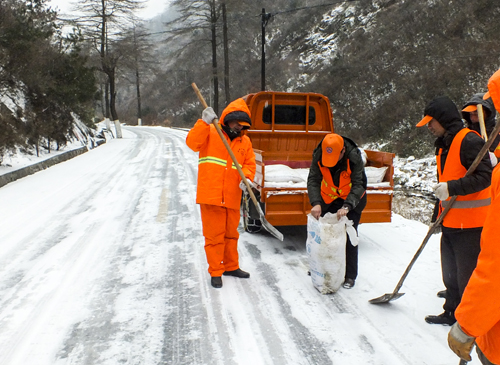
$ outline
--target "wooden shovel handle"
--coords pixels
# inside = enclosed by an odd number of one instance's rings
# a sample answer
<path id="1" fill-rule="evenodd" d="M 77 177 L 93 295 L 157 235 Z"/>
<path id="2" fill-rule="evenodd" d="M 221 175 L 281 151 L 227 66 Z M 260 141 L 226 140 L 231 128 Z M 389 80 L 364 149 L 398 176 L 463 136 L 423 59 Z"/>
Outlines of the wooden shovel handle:
<path id="1" fill-rule="evenodd" d="M 485 126 L 484 115 L 483 107 L 481 104 L 477 104 L 477 109 L 478 117 L 480 128 L 481 135 L 486 142 L 488 141 L 488 138 Z"/>
<path id="2" fill-rule="evenodd" d="M 259 211 L 260 205 L 255 196 L 250 185 L 245 176 L 239 164 L 225 137 L 222 132 L 218 123 L 218 119 L 216 117 L 212 122 L 216 129 L 219 135 L 237 170 L 242 180 L 245 184 L 248 192 L 254 204 Z M 200 91 L 195 83 L 191 83 L 192 87 L 197 95 L 199 100 L 202 104 L 204 108 L 207 108 L 208 106 Z"/>

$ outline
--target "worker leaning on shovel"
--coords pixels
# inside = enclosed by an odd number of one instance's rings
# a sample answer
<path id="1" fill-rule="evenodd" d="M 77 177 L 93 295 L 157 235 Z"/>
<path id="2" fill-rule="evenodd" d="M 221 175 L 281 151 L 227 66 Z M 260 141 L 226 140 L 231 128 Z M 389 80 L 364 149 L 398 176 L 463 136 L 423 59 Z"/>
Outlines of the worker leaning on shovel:
<path id="1" fill-rule="evenodd" d="M 457 321 L 450 330 L 448 337 L 449 346 L 461 359 L 468 361 L 472 360 L 470 354 L 475 343 L 478 356 L 483 365 L 500 364 L 500 248 L 498 234 L 498 225 L 500 221 L 500 168 L 498 164 L 493 171 L 491 186 L 491 204 L 488 209 L 481 237 L 481 250 L 478 258 L 477 265 L 470 278 L 463 294 L 461 302 L 455 313 Z M 500 69 L 490 79 L 488 83 L 489 93 L 485 94 L 486 99 L 491 94 L 496 110 L 500 112 Z M 498 125 L 494 128 L 498 132 Z"/>
<path id="2" fill-rule="evenodd" d="M 472 174 L 466 177 L 466 172 L 472 164 L 484 145 L 484 141 L 478 133 L 464 127 L 456 105 L 447 96 L 440 96 L 429 102 L 424 111 L 424 118 L 418 123 L 417 127 L 427 126 L 430 132 L 437 138 L 435 142 L 438 179 L 439 183 L 434 188 L 435 196 L 439 199 L 437 207 L 439 215 L 446 208 L 452 195 L 458 197 L 442 220 L 441 253 L 442 277 L 446 288 L 446 296 L 443 308 L 444 312 L 438 315 L 429 315 L 425 317 L 426 322 L 433 324 L 453 325 L 455 321 L 455 310 L 460 302 L 465 287 L 475 267 L 480 249 L 480 236 L 490 201 L 490 186 L 492 167 L 489 157 L 486 153 Z"/>
<path id="3" fill-rule="evenodd" d="M 216 288 L 222 288 L 222 274 L 242 278 L 249 278 L 250 274 L 240 269 L 237 245 L 239 234 L 237 230 L 240 219 L 240 205 L 242 190 L 240 186 L 241 178 L 225 146 L 212 122 L 217 116 L 210 106 L 202 112 L 202 118 L 198 120 L 187 136 L 186 143 L 192 150 L 199 153 L 197 193 L 196 203 L 200 204 L 200 208 L 205 242 L 205 250 L 211 278 L 211 285 Z M 251 123 L 250 112 L 244 100 L 240 98 L 230 103 L 223 111 L 220 121 L 221 129 L 245 176 L 249 181 L 253 180 L 256 169 L 255 157 L 250 139 L 246 135 L 242 135 L 242 130 L 250 128 Z"/>
<path id="4" fill-rule="evenodd" d="M 366 195 L 367 179 L 361 154 L 356 144 L 351 139 L 332 133 L 325 136 L 313 152 L 313 156 L 307 183 L 309 199 L 312 206 L 311 215 L 317 219 L 329 212 L 336 213 L 338 220 L 344 216 L 353 221 L 353 225 L 356 230 L 360 220 L 362 212 L 366 205 L 367 199 Z M 351 244 L 349 237 L 346 234 L 346 272 L 343 287 L 349 289 L 354 287 L 358 272 L 358 247 Z"/>

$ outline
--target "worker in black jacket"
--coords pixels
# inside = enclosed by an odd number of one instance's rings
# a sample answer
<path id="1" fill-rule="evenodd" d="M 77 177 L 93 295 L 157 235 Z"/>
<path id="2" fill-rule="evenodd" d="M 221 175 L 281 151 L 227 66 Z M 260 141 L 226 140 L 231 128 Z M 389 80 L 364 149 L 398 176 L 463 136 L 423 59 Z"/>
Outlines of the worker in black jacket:
<path id="1" fill-rule="evenodd" d="M 483 110 L 485 130 L 488 138 L 494 138 L 495 140 L 490 147 L 490 157 L 493 167 L 496 165 L 500 156 L 500 135 L 493 136 L 491 135 L 496 123 L 496 111 L 491 97 L 485 100 L 483 99 L 484 93 L 476 93 L 464 104 L 462 111 L 462 116 L 465 121 L 468 128 L 481 134 L 477 106 L 481 105 Z"/>
<path id="2" fill-rule="evenodd" d="M 324 138 L 314 151 L 307 183 L 309 198 L 312 206 L 311 215 L 317 219 L 329 212 L 336 213 L 338 220 L 344 216 L 353 221 L 353 225 L 356 230 L 360 220 L 362 212 L 366 205 L 367 198 L 366 194 L 367 180 L 364 169 L 364 163 L 357 145 L 350 139 L 331 132 Z M 358 272 L 358 247 L 352 245 L 346 234 L 346 272 L 343 287 L 349 289 L 354 287 Z"/>
<path id="3" fill-rule="evenodd" d="M 446 295 L 443 314 L 431 315 L 425 317 L 426 322 L 435 324 L 452 325 L 456 322 L 454 312 L 460 302 L 465 287 L 477 263 L 477 258 L 480 251 L 480 239 L 483 225 L 490 202 L 490 189 L 492 166 L 487 153 L 471 175 L 465 176 L 468 170 L 484 145 L 484 141 L 478 133 L 464 127 L 456 105 L 446 96 L 436 98 L 429 102 L 424 111 L 424 118 L 418 123 L 417 127 L 427 126 L 430 132 L 438 138 L 435 140 L 438 183 L 434 188 L 434 194 L 439 200 L 432 221 L 446 208 L 452 196 L 457 196 L 456 200 L 442 220 L 441 255 L 442 276 L 446 289 Z"/>

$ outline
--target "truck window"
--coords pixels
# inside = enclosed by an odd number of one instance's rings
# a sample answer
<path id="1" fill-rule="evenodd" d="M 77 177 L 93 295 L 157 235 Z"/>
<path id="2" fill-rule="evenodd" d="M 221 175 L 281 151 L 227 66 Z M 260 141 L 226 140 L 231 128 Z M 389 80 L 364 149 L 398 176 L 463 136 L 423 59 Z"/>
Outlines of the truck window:
<path id="1" fill-rule="evenodd" d="M 275 105 L 275 124 L 302 125 L 306 125 L 306 106 L 294 105 Z M 272 124 L 272 105 L 264 106 L 262 119 L 265 124 Z M 309 125 L 314 125 L 316 121 L 315 108 L 309 105 Z"/>

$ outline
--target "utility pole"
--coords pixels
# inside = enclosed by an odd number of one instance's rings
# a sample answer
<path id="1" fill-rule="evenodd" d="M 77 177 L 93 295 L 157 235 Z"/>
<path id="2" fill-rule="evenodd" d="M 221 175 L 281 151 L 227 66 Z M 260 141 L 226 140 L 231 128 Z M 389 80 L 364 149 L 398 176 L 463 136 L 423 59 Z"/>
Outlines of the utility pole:
<path id="1" fill-rule="evenodd" d="M 262 32 L 262 42 L 261 40 L 262 45 L 261 66 L 261 91 L 265 91 L 266 87 L 265 76 L 265 42 L 266 44 L 265 35 L 265 28 L 272 15 L 271 14 L 271 13 L 266 14 L 264 8 L 262 8 L 261 22 Z"/>

